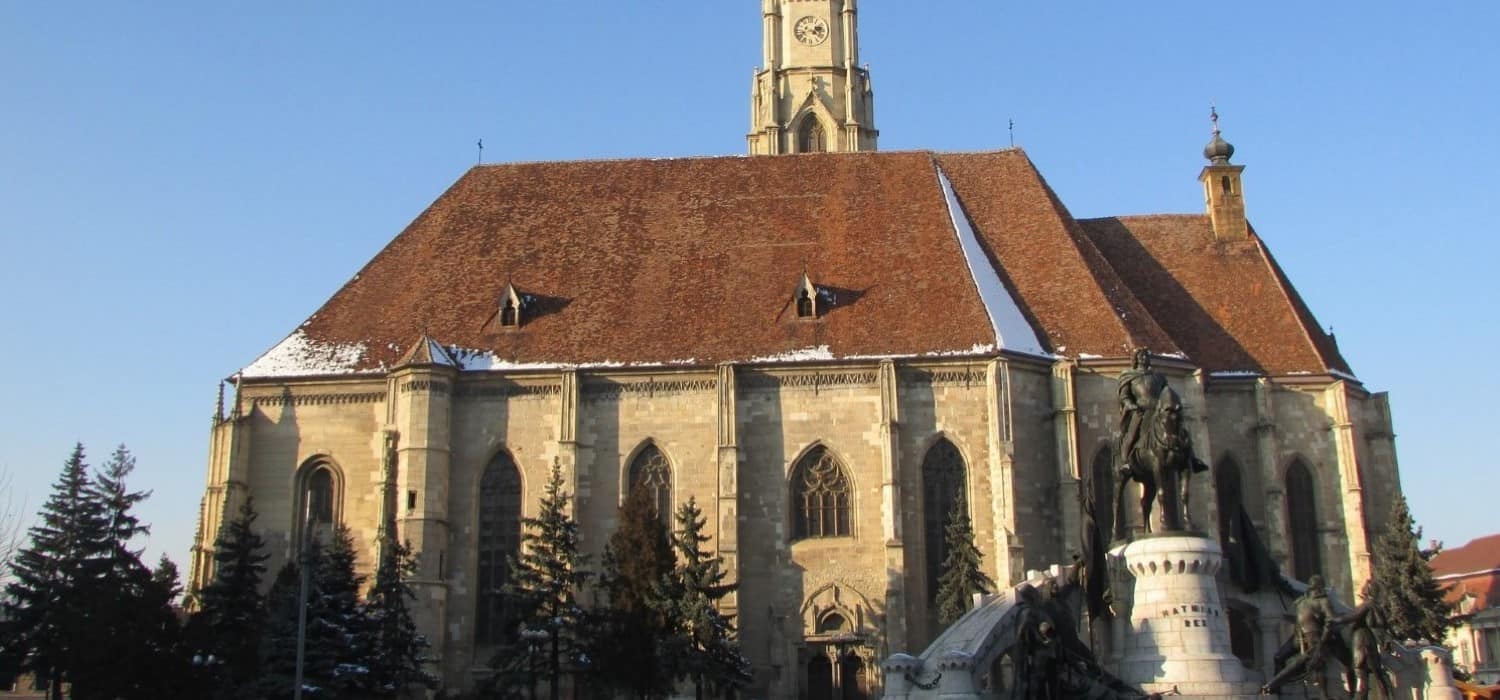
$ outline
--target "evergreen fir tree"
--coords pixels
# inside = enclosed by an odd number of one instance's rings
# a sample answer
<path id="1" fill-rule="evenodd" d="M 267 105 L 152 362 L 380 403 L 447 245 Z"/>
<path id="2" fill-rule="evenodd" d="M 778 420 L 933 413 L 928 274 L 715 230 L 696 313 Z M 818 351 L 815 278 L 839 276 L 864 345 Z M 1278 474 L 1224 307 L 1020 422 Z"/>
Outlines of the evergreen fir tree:
<path id="1" fill-rule="evenodd" d="M 309 639 L 316 637 L 331 644 L 326 650 L 334 660 L 334 675 L 322 682 L 337 696 L 343 696 L 365 686 L 370 671 L 363 636 L 367 628 L 359 595 L 365 578 L 356 573 L 357 556 L 348 526 L 340 524 L 334 528 L 331 540 L 317 551 L 321 554 L 315 558 L 314 579 L 311 589 L 317 592 L 317 600 L 309 603 L 308 628 Z"/>
<path id="2" fill-rule="evenodd" d="M 40 522 L 30 529 L 31 543 L 18 552 L 12 564 L 13 580 L 6 586 L 0 642 L 5 654 L 19 661 L 19 668 L 47 681 L 51 697 L 60 700 L 63 681 L 72 682 L 82 667 L 95 631 L 91 629 L 93 604 L 87 596 L 95 590 L 106 524 L 102 508 L 93 496 L 83 446 L 78 443 L 70 455 L 40 515 Z M 88 683 L 74 691 L 88 692 Z"/>
<path id="3" fill-rule="evenodd" d="M 635 698 L 660 698 L 670 692 L 674 673 L 669 663 L 673 658 L 666 650 L 668 638 L 674 626 L 669 616 L 673 611 L 664 595 L 664 586 L 673 570 L 675 563 L 668 532 L 657 513 L 650 492 L 640 485 L 632 490 L 619 511 L 618 526 L 610 538 L 601 584 L 608 597 L 608 607 L 603 610 L 590 656 L 596 663 L 597 676 L 607 684 Z"/>
<path id="4" fill-rule="evenodd" d="M 721 613 L 718 606 L 722 598 L 735 590 L 736 585 L 724 582 L 727 575 L 720 556 L 706 552 L 702 547 L 711 539 L 702 533 L 707 520 L 691 496 L 676 512 L 673 544 L 678 562 L 669 583 L 667 596 L 677 630 L 669 639 L 668 656 L 677 660 L 675 667 L 678 676 L 689 679 L 699 700 L 707 693 L 718 696 L 743 686 L 751 679 L 751 665 L 740 651 L 733 622 Z"/>
<path id="5" fill-rule="evenodd" d="M 104 528 L 98 545 L 99 555 L 93 562 L 88 595 L 93 642 L 88 644 L 83 666 L 72 673 L 75 697 L 97 689 L 110 697 L 147 698 L 165 690 L 155 671 L 170 665 L 169 656 L 176 655 L 176 619 L 170 607 L 170 596 L 159 592 L 151 570 L 139 558 L 140 550 L 132 547 L 136 538 L 150 532 L 132 510 L 150 494 L 130 491 L 127 482 L 136 462 L 124 445 L 118 447 L 94 479 L 89 492 L 102 512 Z"/>
<path id="6" fill-rule="evenodd" d="M 1435 579 L 1428 561 L 1433 553 L 1425 554 L 1420 550 L 1421 529 L 1416 526 L 1405 499 L 1402 495 L 1397 500 L 1385 529 L 1376 542 L 1372 577 L 1374 603 L 1390 626 L 1392 635 L 1397 639 L 1426 639 L 1440 644 L 1445 637 L 1450 624 L 1451 607 L 1444 601 L 1444 592 Z"/>
<path id="7" fill-rule="evenodd" d="M 198 595 L 199 609 L 190 625 L 197 634 L 190 634 L 191 651 L 202 661 L 211 658 L 222 666 L 210 666 L 210 685 L 217 697 L 229 699 L 250 698 L 257 675 L 261 639 L 266 626 L 266 605 L 259 591 L 266 571 L 263 539 L 253 529 L 257 518 L 252 499 L 247 498 L 241 505 L 235 518 L 220 530 L 214 549 L 214 578 Z M 222 667 L 222 672 L 211 670 Z"/>
<path id="8" fill-rule="evenodd" d="M 537 517 L 523 519 L 524 529 L 520 556 L 512 564 L 508 592 L 517 600 L 522 628 L 543 632 L 546 636 L 540 651 L 544 659 L 540 675 L 547 680 L 551 698 L 558 699 L 562 674 L 588 662 L 580 653 L 584 615 L 576 599 L 577 593 L 590 577 L 584 568 L 588 559 L 579 550 L 579 531 L 577 523 L 567 512 L 571 496 L 563 490 L 564 481 L 560 466 L 554 462 Z M 514 689 L 504 685 L 514 680 L 517 661 L 529 653 L 524 640 L 501 646 L 491 664 L 497 671 L 492 691 L 514 693 Z"/>
<path id="9" fill-rule="evenodd" d="M 260 676 L 256 684 L 256 697 L 273 700 L 293 697 L 296 662 L 298 621 L 302 570 L 296 563 L 288 562 L 278 573 L 267 596 L 268 624 L 262 639 L 260 661 Z M 337 697 L 340 689 L 337 680 L 339 657 L 347 641 L 330 622 L 334 606 L 327 603 L 318 585 L 325 579 L 317 574 L 324 556 L 323 546 L 314 538 L 304 559 L 311 568 L 308 584 L 303 677 L 303 697 L 310 699 Z"/>
<path id="10" fill-rule="evenodd" d="M 982 555 L 975 544 L 972 526 L 963 504 L 958 502 L 949 514 L 945 532 L 945 542 L 948 555 L 942 564 L 937 597 L 939 619 L 942 624 L 946 625 L 955 621 L 968 611 L 974 593 L 990 593 L 996 585 L 981 569 Z"/>
<path id="11" fill-rule="evenodd" d="M 407 604 L 416 597 L 407 581 L 416 569 L 416 563 L 409 545 L 396 540 L 393 535 L 385 535 L 374 583 L 365 602 L 366 637 L 369 643 L 367 655 L 370 672 L 365 685 L 375 697 L 396 697 L 409 687 L 436 689 L 440 680 L 427 670 L 429 642 L 418 632 Z M 387 532 L 394 529 L 388 525 Z"/>

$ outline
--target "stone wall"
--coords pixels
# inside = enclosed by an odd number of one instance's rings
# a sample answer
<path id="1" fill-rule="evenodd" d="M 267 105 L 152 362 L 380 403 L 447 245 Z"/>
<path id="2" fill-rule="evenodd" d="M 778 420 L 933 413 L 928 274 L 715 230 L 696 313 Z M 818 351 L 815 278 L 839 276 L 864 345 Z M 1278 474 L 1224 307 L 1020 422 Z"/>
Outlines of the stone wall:
<path id="1" fill-rule="evenodd" d="M 925 575 L 922 463 L 939 438 L 953 442 L 965 460 L 968 505 L 987 567 L 1002 586 L 1020 580 L 1025 571 L 1067 561 L 1079 546 L 1079 488 L 1097 453 L 1113 449 L 1119 428 L 1115 377 L 1124 361 L 1045 362 L 1004 357 L 669 370 L 436 374 L 334 380 L 246 382 L 237 401 L 238 413 L 216 424 L 192 580 L 201 586 L 217 529 L 245 494 L 254 496 L 275 568 L 287 559 L 296 527 L 298 469 L 318 459 L 334 465 L 341 478 L 339 517 L 352 528 L 365 572 L 373 567 L 375 534 L 387 507 L 405 528 L 422 529 L 425 612 L 423 627 L 436 635 L 448 685 L 466 687 L 482 672 L 490 651 L 473 645 L 479 480 L 487 464 L 503 449 L 523 475 L 523 514 L 533 515 L 552 463 L 561 464 L 574 491 L 586 552 L 599 554 L 615 524 L 628 462 L 644 445 L 655 444 L 671 462 L 674 506 L 694 496 L 709 518 L 708 534 L 734 543 L 741 589 L 735 602 L 744 650 L 757 668 L 756 694 L 793 697 L 822 641 L 816 633 L 816 611 L 839 609 L 863 632 L 869 658 L 922 649 L 938 633 Z M 1284 469 L 1301 458 L 1315 473 L 1321 555 L 1330 584 L 1348 600 L 1358 580 L 1366 524 L 1378 521 L 1399 491 L 1387 399 L 1333 378 L 1207 377 L 1185 365 L 1166 367 L 1172 387 L 1182 395 L 1201 456 L 1215 465 L 1228 457 L 1240 466 L 1246 508 L 1279 559 L 1286 558 Z M 836 455 L 852 479 L 854 511 L 851 536 L 792 542 L 788 475 L 797 459 L 819 445 Z M 1197 477 L 1193 513 L 1205 531 L 1217 530 L 1212 478 Z M 387 434 L 398 447 L 396 498 L 383 502 Z M 1275 637 L 1273 611 L 1260 610 L 1260 596 L 1241 600 L 1267 621 L 1263 639 Z M 1138 523 L 1137 487 L 1129 487 L 1124 511 Z M 418 509 L 408 508 L 407 492 L 415 490 Z M 406 460 L 427 471 L 417 480 Z"/>

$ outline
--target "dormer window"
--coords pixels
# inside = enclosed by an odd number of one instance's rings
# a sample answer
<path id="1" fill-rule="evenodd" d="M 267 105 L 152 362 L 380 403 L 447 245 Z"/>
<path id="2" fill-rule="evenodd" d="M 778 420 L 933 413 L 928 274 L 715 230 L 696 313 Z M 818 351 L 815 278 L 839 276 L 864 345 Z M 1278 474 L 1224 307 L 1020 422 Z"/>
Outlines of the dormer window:
<path id="1" fill-rule="evenodd" d="M 794 297 L 796 315 L 798 319 L 813 320 L 819 316 L 819 291 L 810 281 L 805 272 L 799 281 Z"/>
<path id="2" fill-rule="evenodd" d="M 500 307 L 498 315 L 499 325 L 503 328 L 513 328 L 521 326 L 523 305 L 522 298 L 512 284 L 507 284 L 500 300 Z"/>

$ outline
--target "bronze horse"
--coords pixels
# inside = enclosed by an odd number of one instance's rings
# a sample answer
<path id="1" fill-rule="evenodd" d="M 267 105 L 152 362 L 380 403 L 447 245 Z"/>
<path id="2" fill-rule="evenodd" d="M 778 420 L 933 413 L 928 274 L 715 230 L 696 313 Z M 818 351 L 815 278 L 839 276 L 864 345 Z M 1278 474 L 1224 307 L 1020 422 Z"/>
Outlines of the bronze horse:
<path id="1" fill-rule="evenodd" d="M 1206 471 L 1209 467 L 1194 455 L 1190 436 L 1182 424 L 1182 404 L 1179 396 L 1168 386 L 1163 386 L 1144 419 L 1144 431 L 1128 454 L 1123 456 L 1120 481 L 1115 503 L 1123 502 L 1124 490 L 1131 479 L 1142 484 L 1141 511 L 1147 531 L 1151 531 L 1151 515 L 1159 491 L 1162 503 L 1162 530 L 1167 532 L 1189 530 L 1194 527 L 1188 512 L 1190 478 L 1192 474 Z M 1123 517 L 1116 521 L 1115 538 L 1120 540 L 1124 535 Z"/>

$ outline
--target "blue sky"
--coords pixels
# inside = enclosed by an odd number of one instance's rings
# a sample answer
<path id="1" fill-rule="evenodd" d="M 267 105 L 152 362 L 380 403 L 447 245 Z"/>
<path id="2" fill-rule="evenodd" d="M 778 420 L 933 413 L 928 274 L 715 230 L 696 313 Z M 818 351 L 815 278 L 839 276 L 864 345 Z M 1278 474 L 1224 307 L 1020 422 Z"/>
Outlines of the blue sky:
<path id="1" fill-rule="evenodd" d="M 16 478 L 14 494 L 36 509 L 75 440 L 85 442 L 96 465 L 121 441 L 138 454 L 137 486 L 155 492 L 141 512 L 156 527 L 149 548 L 185 563 L 200 499 L 216 383 L 286 335 L 475 161 L 479 137 L 488 161 L 743 154 L 750 72 L 760 61 L 758 1 L 713 2 L 432 3 L 5 3 L 0 5 L 0 293 L 5 305 L 0 370 L 0 466 Z M 1497 338 L 1497 189 L 1497 3 L 909 2 L 866 0 L 861 6 L 863 61 L 872 65 L 882 149 L 982 150 L 1008 146 L 1006 123 L 1075 216 L 1201 211 L 1198 170 L 1212 101 L 1246 171 L 1246 200 L 1251 220 L 1369 388 L 1392 393 L 1402 480 L 1426 533 L 1453 546 L 1500 528 L 1490 511 L 1496 374 L 1487 367 Z"/>

